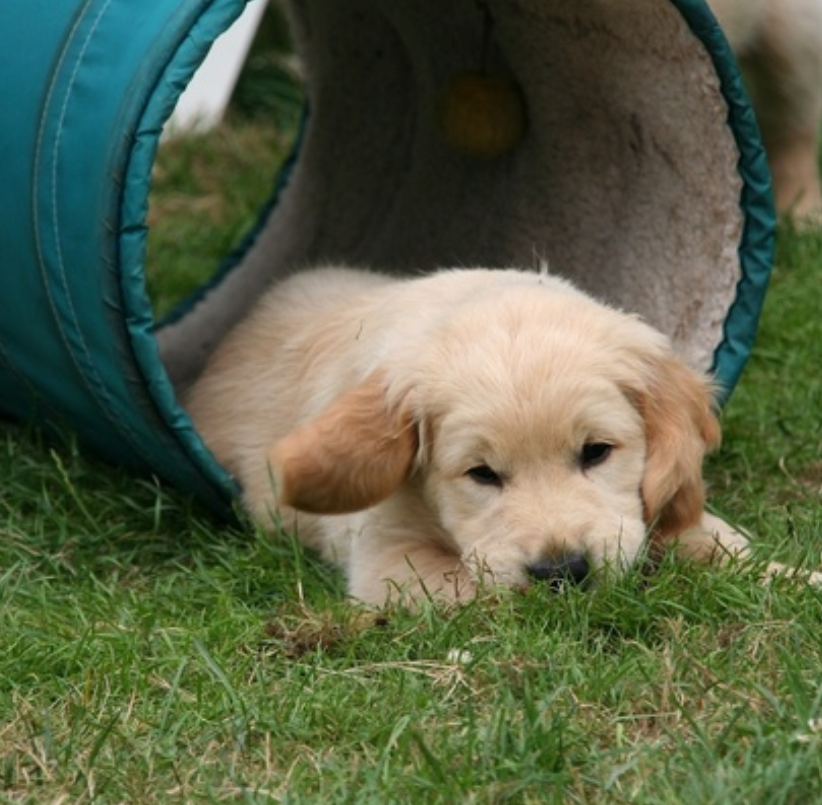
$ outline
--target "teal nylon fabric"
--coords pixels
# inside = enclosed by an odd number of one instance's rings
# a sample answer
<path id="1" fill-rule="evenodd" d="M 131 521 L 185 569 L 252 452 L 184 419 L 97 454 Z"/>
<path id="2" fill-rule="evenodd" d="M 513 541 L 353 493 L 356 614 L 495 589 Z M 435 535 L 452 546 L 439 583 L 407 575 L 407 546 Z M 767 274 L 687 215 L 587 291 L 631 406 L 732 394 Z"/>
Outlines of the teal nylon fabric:
<path id="1" fill-rule="evenodd" d="M 16 154 L 12 176 L 0 184 L 0 265 L 8 291 L 0 318 L 0 410 L 11 416 L 70 427 L 97 452 L 114 461 L 155 473 L 222 508 L 230 502 L 234 489 L 228 476 L 213 460 L 175 400 L 153 336 L 153 314 L 144 288 L 145 220 L 151 172 L 160 132 L 179 96 L 214 41 L 241 14 L 246 0 L 158 0 L 137 3 L 126 0 L 5 0 L 0 11 L 0 74 L 20 77 L 8 84 L 0 127 L 4 154 Z"/>
<path id="2" fill-rule="evenodd" d="M 0 154 L 4 155 L 0 193 L 0 265 L 4 290 L 0 298 L 0 414 L 75 431 L 84 443 L 112 461 L 156 474 L 226 512 L 236 491 L 229 476 L 214 461 L 177 402 L 160 359 L 144 275 L 148 194 L 159 135 L 179 96 L 215 40 L 241 13 L 247 0 L 1 0 L 0 5 L 0 75 L 5 83 L 0 98 Z M 745 181 L 741 203 L 747 222 L 740 254 L 744 272 L 714 362 L 724 401 L 735 385 L 753 343 L 771 264 L 774 218 L 767 167 L 754 121 L 725 39 L 702 0 L 672 0 L 712 56 L 729 106 L 729 122 L 740 146 L 740 172 Z"/>
<path id="3" fill-rule="evenodd" d="M 738 167 L 743 183 L 740 205 L 745 214 L 745 225 L 739 251 L 742 274 L 737 290 L 737 295 L 724 322 L 724 337 L 714 353 L 713 369 L 718 385 L 718 403 L 724 406 L 737 383 L 752 349 L 772 268 L 776 217 L 771 187 L 771 176 L 756 120 L 748 99 L 731 49 L 713 14 L 702 0 L 673 0 L 675 4 L 711 56 L 729 109 L 728 122 L 740 152 Z"/>

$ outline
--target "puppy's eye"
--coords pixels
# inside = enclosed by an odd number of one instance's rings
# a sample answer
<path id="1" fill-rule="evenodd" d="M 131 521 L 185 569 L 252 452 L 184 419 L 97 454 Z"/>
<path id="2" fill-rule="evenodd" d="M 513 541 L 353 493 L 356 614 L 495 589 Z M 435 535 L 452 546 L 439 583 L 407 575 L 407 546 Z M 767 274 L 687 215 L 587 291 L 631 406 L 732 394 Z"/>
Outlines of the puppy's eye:
<path id="1" fill-rule="evenodd" d="M 487 465 L 478 465 L 468 470 L 466 474 L 468 476 L 477 483 L 481 485 L 501 487 L 503 482 L 501 476 Z"/>
<path id="2" fill-rule="evenodd" d="M 613 449 L 613 445 L 605 442 L 592 442 L 584 445 L 581 455 L 581 464 L 583 471 L 597 466 L 607 460 Z"/>

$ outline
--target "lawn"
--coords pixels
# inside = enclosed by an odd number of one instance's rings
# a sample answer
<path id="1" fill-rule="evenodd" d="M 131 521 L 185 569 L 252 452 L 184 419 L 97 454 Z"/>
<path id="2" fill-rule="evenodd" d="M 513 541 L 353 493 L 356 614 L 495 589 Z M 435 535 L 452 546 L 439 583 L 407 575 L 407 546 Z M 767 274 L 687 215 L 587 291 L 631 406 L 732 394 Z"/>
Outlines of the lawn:
<path id="1" fill-rule="evenodd" d="M 100 463 L 71 444 L 52 445 L 27 427 L 2 424 L 0 439 L 0 802 L 19 803 L 606 803 L 738 805 L 822 803 L 822 592 L 785 581 L 763 586 L 750 567 L 733 573 L 664 564 L 655 577 L 636 575 L 589 592 L 499 594 L 455 610 L 430 607 L 419 613 L 366 613 L 344 602 L 342 579 L 287 539 L 274 540 L 247 527 L 228 527 L 173 490 Z M 758 342 L 744 377 L 723 415 L 725 445 L 707 466 L 714 507 L 756 533 L 760 557 L 818 566 L 822 548 L 822 234 L 784 230 Z M 250 224 L 285 148 L 278 128 L 267 122 L 238 116 L 211 136 L 165 147 L 155 173 L 149 287 L 158 309 L 167 310 Z"/>

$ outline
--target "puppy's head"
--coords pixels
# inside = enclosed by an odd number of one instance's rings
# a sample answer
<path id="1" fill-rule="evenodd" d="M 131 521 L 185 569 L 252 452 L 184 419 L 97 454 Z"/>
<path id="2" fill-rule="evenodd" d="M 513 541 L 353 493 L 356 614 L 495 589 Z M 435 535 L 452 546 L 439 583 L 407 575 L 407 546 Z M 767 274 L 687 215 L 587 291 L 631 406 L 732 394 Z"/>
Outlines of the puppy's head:
<path id="1" fill-rule="evenodd" d="M 420 535 L 459 555 L 477 577 L 518 586 L 534 580 L 579 580 L 605 567 L 619 571 L 636 561 L 650 533 L 653 548 L 700 521 L 703 503 L 702 458 L 720 438 L 708 383 L 674 356 L 665 338 L 634 318 L 599 305 L 580 295 L 541 293 L 531 289 L 475 301 L 442 323 L 427 341 L 393 357 L 391 364 L 336 400 L 323 413 L 276 444 L 270 454 L 279 503 L 316 513 L 342 513 L 370 507 L 389 497 L 413 475 L 413 494 L 421 497 L 436 528 Z M 413 514 L 408 513 L 407 531 L 414 533 Z"/>

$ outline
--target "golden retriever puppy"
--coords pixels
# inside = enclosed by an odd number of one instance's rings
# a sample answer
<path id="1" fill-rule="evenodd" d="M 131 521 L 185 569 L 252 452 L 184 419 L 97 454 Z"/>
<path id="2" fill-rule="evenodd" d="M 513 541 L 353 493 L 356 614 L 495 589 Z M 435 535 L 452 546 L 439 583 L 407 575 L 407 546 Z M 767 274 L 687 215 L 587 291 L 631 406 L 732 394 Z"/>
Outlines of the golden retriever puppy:
<path id="1" fill-rule="evenodd" d="M 742 66 L 760 126 L 772 173 L 776 204 L 780 212 L 811 222 L 822 222 L 822 201 L 819 172 L 819 132 L 822 121 L 822 0 L 708 0 Z"/>
<path id="2" fill-rule="evenodd" d="M 710 382 L 676 357 L 665 337 L 635 317 L 600 304 L 559 278 L 536 272 L 478 269 L 442 271 L 425 277 L 398 279 L 339 266 L 298 273 L 270 290 L 219 347 L 185 401 L 196 426 L 218 460 L 239 479 L 248 511 L 262 525 L 281 524 L 346 572 L 351 596 L 374 605 L 429 596 L 454 600 L 471 596 L 479 585 L 584 582 L 605 571 L 618 574 L 649 552 L 654 555 L 669 547 L 700 561 L 745 552 L 747 540 L 718 519 L 703 513 L 702 457 L 720 441 Z"/>

